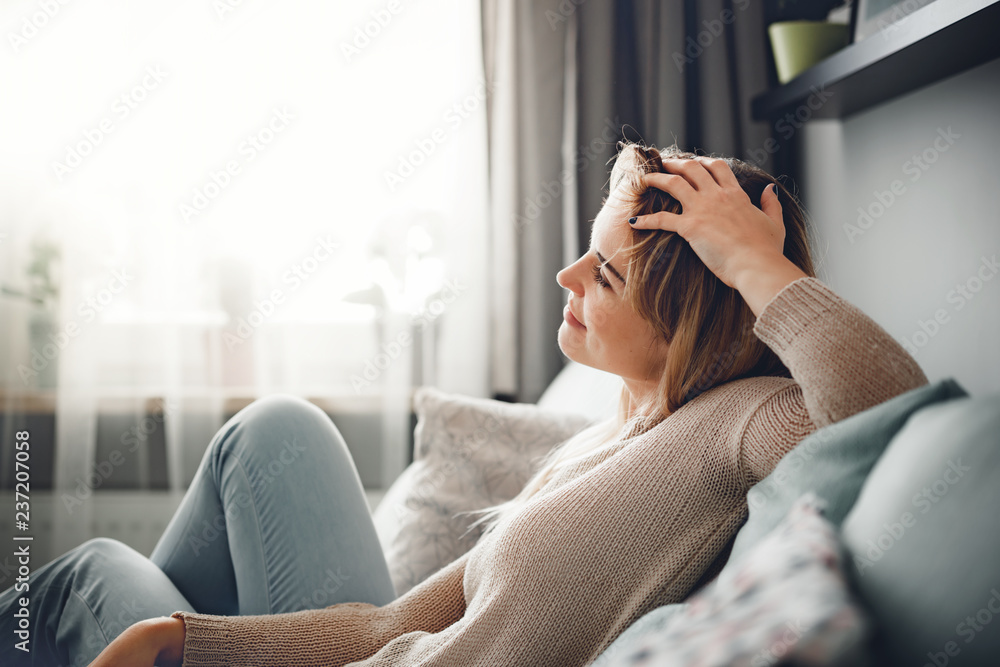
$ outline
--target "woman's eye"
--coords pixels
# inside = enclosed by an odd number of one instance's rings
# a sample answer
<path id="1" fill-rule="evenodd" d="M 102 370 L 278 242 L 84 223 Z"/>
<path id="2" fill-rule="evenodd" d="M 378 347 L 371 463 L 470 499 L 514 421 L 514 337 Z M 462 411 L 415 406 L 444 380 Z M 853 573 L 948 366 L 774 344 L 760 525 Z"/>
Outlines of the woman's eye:
<path id="1" fill-rule="evenodd" d="M 600 270 L 600 266 L 594 266 L 592 269 L 595 281 L 596 282 L 603 287 L 609 288 L 611 283 L 602 277 Z"/>

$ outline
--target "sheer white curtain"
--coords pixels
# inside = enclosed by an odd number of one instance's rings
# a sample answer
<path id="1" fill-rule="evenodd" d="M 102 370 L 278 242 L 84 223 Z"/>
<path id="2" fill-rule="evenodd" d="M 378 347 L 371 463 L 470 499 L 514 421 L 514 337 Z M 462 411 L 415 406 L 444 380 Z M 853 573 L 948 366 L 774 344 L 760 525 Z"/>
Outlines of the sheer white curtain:
<path id="1" fill-rule="evenodd" d="M 234 403 L 281 390 L 344 405 L 374 405 L 382 414 L 381 450 L 382 478 L 387 485 L 405 464 L 410 387 L 424 383 L 475 396 L 487 395 L 485 84 L 482 77 L 479 4 L 457 0 L 386 0 L 345 3 L 236 1 L 129 2 L 111 1 L 61 5 L 48 16 L 33 2 L 7 3 L 2 11 L 12 35 L 1 55 L 0 241 L 2 409 L 15 413 L 31 399 L 56 406 L 54 493 L 73 495 L 93 471 L 97 412 L 110 404 L 143 415 L 152 401 L 162 412 L 171 490 L 181 494 L 193 462 Z M 55 514 L 60 543 L 72 546 L 85 537 L 90 504 Z M 32 303 L 29 296 L 46 274 L 58 289 L 58 298 Z M 59 258 L 45 261 L 45 243 L 57 249 Z"/>

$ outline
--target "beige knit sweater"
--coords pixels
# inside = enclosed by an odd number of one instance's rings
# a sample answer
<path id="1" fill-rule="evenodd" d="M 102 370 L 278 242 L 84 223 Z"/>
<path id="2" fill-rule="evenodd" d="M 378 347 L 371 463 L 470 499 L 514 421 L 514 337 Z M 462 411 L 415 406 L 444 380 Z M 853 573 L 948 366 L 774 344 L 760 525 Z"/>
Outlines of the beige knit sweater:
<path id="1" fill-rule="evenodd" d="M 656 606 L 682 600 L 722 567 L 735 533 L 747 518 L 746 491 L 771 471 L 781 457 L 809 433 L 928 382 L 920 367 L 882 328 L 815 278 L 801 278 L 788 285 L 767 305 L 757 320 L 753 332 L 782 358 L 794 378 L 757 377 L 733 381 L 703 393 L 654 426 L 626 426 L 613 451 L 593 456 L 552 479 L 523 509 L 496 526 L 468 552 L 383 608 L 364 603 L 341 603 L 322 609 L 272 615 L 222 616 L 176 612 L 186 623 L 183 665 L 316 665 L 473 667 L 583 665 L 592 660 L 632 622 Z"/>

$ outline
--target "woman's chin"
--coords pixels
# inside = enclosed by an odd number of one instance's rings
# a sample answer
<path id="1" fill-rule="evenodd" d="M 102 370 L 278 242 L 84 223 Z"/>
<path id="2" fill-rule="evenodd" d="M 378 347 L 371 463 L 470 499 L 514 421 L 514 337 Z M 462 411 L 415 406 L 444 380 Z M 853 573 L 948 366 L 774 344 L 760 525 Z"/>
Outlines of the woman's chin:
<path id="1" fill-rule="evenodd" d="M 579 357 L 579 345 L 574 343 L 575 332 L 564 322 L 558 331 L 557 340 L 557 344 L 563 354 L 569 359 L 576 362 L 581 363 Z"/>

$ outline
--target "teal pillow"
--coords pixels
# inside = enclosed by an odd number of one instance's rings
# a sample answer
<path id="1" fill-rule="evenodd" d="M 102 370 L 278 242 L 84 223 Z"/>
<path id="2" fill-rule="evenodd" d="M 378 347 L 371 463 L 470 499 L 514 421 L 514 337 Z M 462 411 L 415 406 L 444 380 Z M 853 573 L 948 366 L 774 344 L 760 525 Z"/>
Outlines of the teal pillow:
<path id="1" fill-rule="evenodd" d="M 986 396 L 961 399 L 926 408 L 914 415 L 892 441 L 868 477 L 852 510 L 841 524 L 842 540 L 850 555 L 847 573 L 878 626 L 874 647 L 878 665 L 1000 665 L 1000 433 L 1000 391 Z"/>
<path id="2" fill-rule="evenodd" d="M 834 525 L 838 527 L 855 502 L 866 477 L 891 440 L 913 413 L 928 405 L 968 395 L 954 379 L 945 379 L 906 392 L 880 404 L 816 431 L 803 440 L 779 461 L 773 472 L 750 489 L 747 495 L 749 510 L 748 520 L 737 534 L 727 564 L 735 562 L 761 539 L 773 530 L 788 513 L 796 499 L 811 490 L 827 502 L 825 517 Z"/>

